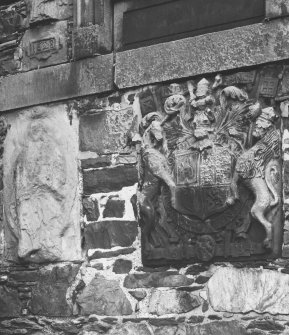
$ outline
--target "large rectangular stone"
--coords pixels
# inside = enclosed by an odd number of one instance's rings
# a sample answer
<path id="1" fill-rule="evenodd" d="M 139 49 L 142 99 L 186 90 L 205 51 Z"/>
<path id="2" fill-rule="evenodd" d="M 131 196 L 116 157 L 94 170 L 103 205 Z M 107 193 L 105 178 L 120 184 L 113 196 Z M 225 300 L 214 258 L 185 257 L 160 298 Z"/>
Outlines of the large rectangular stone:
<path id="1" fill-rule="evenodd" d="M 264 63 L 285 59 L 289 57 L 289 18 L 281 20 L 275 20 L 268 23 L 261 23 L 237 28 L 184 39 L 117 53 L 116 56 L 116 74 L 115 79 L 116 85 L 120 88 L 132 87 L 198 75 L 205 73 L 234 69 Z"/>
<path id="2" fill-rule="evenodd" d="M 49 102 L 53 102 L 81 96 L 104 92 L 112 90 L 113 86 L 113 56 L 110 54 L 108 55 L 91 58 L 72 63 L 59 65 L 3 78 L 0 81 L 0 111 L 5 111 Z"/>

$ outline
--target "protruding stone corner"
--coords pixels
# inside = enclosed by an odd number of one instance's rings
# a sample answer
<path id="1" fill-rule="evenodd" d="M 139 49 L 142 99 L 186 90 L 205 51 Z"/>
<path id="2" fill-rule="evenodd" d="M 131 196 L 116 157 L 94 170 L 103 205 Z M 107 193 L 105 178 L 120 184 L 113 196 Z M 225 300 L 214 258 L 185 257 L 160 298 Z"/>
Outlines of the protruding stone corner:
<path id="1" fill-rule="evenodd" d="M 264 269 L 257 269 L 226 267 L 220 267 L 208 281 L 207 287 L 209 303 L 214 310 L 220 312 L 245 313 L 253 311 L 259 313 L 268 313 L 273 315 L 280 314 L 289 314 L 289 279 L 288 275 L 275 271 Z"/>
<path id="2" fill-rule="evenodd" d="M 287 42 L 289 34 L 288 21 L 288 17 L 281 20 L 275 20 L 268 22 L 259 23 L 236 28 L 183 39 L 154 45 L 136 49 L 116 53 L 116 65 L 115 84 L 121 89 L 139 86 L 209 73 L 242 68 L 264 63 L 276 61 L 288 58 L 289 54 L 289 45 Z"/>

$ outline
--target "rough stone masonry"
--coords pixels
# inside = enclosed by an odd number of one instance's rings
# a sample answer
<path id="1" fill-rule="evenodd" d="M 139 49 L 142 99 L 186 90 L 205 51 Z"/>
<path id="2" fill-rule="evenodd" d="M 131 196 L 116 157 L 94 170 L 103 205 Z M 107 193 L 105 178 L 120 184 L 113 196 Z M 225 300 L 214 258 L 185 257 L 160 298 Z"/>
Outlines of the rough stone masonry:
<path id="1" fill-rule="evenodd" d="M 155 6 L 166 6 L 165 1 L 103 0 L 33 0 L 5 1 L 0 6 L 0 318 L 0 335 L 59 335 L 202 335 L 250 335 L 289 334 L 289 43 L 289 0 L 264 0 L 264 17 L 258 21 L 247 21 L 239 26 L 165 40 L 156 39 L 154 44 L 131 49 L 124 46 L 126 15 Z"/>

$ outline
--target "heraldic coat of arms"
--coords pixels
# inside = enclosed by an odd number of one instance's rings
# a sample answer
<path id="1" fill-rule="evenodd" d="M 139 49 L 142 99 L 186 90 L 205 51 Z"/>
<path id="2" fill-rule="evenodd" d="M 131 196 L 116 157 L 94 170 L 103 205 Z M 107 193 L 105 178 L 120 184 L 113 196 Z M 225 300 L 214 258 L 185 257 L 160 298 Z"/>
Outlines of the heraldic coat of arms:
<path id="1" fill-rule="evenodd" d="M 270 106 L 264 99 L 251 97 L 247 89 L 246 80 L 254 80 L 255 72 L 251 71 L 245 75 L 234 85 L 226 85 L 222 76 L 218 75 L 210 81 L 204 78 L 197 81 L 189 81 L 184 84 L 171 84 L 163 96 L 161 107 L 144 115 L 139 126 L 139 136 L 133 138 L 139 149 L 139 189 L 138 204 L 142 236 L 143 260 L 145 264 L 159 265 L 175 262 L 209 261 L 214 258 L 227 259 L 267 255 L 277 253 L 274 241 L 278 233 L 281 209 L 280 192 L 281 188 L 280 153 L 280 132 L 278 128 L 278 115 L 275 107 Z"/>

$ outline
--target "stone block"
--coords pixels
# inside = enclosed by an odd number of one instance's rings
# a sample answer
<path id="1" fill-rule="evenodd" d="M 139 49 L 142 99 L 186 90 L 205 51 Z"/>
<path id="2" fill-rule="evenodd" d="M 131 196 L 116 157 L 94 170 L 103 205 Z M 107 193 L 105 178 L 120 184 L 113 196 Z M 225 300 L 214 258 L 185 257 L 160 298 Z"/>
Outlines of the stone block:
<path id="1" fill-rule="evenodd" d="M 132 108 L 128 108 L 130 109 L 106 111 L 93 115 L 81 116 L 80 119 L 79 131 L 80 135 L 80 151 L 91 151 L 100 154 L 105 154 L 123 152 L 127 152 L 129 149 L 125 147 L 127 139 L 126 138 L 126 134 L 132 126 L 134 113 Z"/>
<path id="2" fill-rule="evenodd" d="M 256 65 L 263 63 L 276 61 L 288 58 L 289 52 L 289 27 L 288 23 L 289 19 L 285 18 L 284 20 L 275 20 L 268 23 L 260 23 L 237 28 L 188 38 L 127 51 L 119 52 L 116 55 L 116 68 L 115 83 L 120 88 L 134 87 L 156 82 L 161 82 L 176 79 L 199 75 L 205 73 L 221 71 Z"/>
<path id="3" fill-rule="evenodd" d="M 67 21 L 62 21 L 39 27 L 32 28 L 26 31 L 21 41 L 21 47 L 23 51 L 22 70 L 25 71 L 53 65 L 64 63 L 68 61 L 67 44 Z"/>
<path id="4" fill-rule="evenodd" d="M 289 279 L 288 275 L 275 271 L 260 269 L 253 269 L 219 268 L 211 278 L 208 283 L 208 297 L 211 307 L 216 311 L 239 313 L 246 313 L 250 311 L 254 311 L 258 313 L 283 314 L 289 314 Z"/>
<path id="5" fill-rule="evenodd" d="M 194 326 L 192 325 L 187 325 L 186 329 L 187 333 L 187 334 L 194 335 L 204 335 L 202 334 L 211 335 L 246 335 L 247 333 L 244 327 L 237 321 L 216 321 L 214 322 L 208 323 L 201 325 Z"/>
<path id="6" fill-rule="evenodd" d="M 112 48 L 112 8 L 113 6 L 111 0 L 96 0 L 92 1 L 88 1 L 84 3 L 81 1 L 75 1 L 73 41 L 73 55 L 74 59 L 89 57 L 96 54 L 102 54 L 111 52 Z"/>
<path id="7" fill-rule="evenodd" d="M 7 317 L 11 317 L 20 316 L 21 314 L 21 302 L 18 296 L 18 294 L 17 289 L 4 286 L 0 285 L 0 317 L 2 318 Z"/>
<path id="8" fill-rule="evenodd" d="M 273 320 L 267 319 L 269 320 L 254 320 L 248 324 L 247 329 L 258 329 L 268 331 L 281 331 L 285 330 L 285 326 Z"/>
<path id="9" fill-rule="evenodd" d="M 129 292 L 133 297 L 139 301 L 144 300 L 142 299 L 146 298 L 147 294 L 145 291 L 141 290 L 136 290 L 134 291 L 129 291 Z"/>
<path id="10" fill-rule="evenodd" d="M 191 285 L 195 280 L 190 279 L 184 275 L 167 272 L 156 272 L 154 273 L 139 273 L 131 274 L 127 275 L 124 281 L 124 287 L 131 289 L 141 288 L 160 287 L 177 287 Z"/>
<path id="11" fill-rule="evenodd" d="M 155 314 L 159 316 L 167 314 L 173 314 L 173 313 L 177 314 L 186 313 L 200 306 L 200 302 L 197 296 L 187 292 L 172 290 L 166 290 L 162 291 L 155 289 L 153 289 L 149 298 L 149 311 L 151 314 Z"/>
<path id="12" fill-rule="evenodd" d="M 87 220 L 90 221 L 97 221 L 99 217 L 99 213 L 98 202 L 96 199 L 86 198 L 84 198 L 83 201 L 83 214 L 86 215 Z"/>
<path id="13" fill-rule="evenodd" d="M 93 223 L 86 226 L 84 235 L 85 239 L 86 249 L 95 249 L 99 248 L 104 249 L 109 249 L 117 246 L 126 247 L 130 247 L 135 240 L 138 233 L 137 224 L 135 221 L 103 221 L 101 222 Z"/>
<path id="14" fill-rule="evenodd" d="M 138 182 L 138 176 L 136 167 L 132 166 L 117 166 L 117 167 L 95 170 L 84 171 L 83 176 L 83 187 L 85 195 L 96 193 L 100 193 L 116 191 L 122 190 L 121 189 L 126 186 L 131 186 Z"/>
<path id="15" fill-rule="evenodd" d="M 105 208 L 103 212 L 103 217 L 106 218 L 111 218 L 113 217 L 118 218 L 122 218 L 124 214 L 125 208 L 125 201 L 123 200 L 115 199 L 111 198 L 113 199 L 108 199 L 107 204 L 106 202 Z"/>
<path id="16" fill-rule="evenodd" d="M 133 247 L 128 247 L 124 248 L 120 248 L 116 250 L 112 250 L 106 251 L 101 250 L 93 251 L 92 253 L 88 252 L 88 255 L 90 260 L 95 259 L 106 258 L 110 258 L 117 257 L 121 255 L 125 255 L 133 253 L 136 249 Z"/>
<path id="17" fill-rule="evenodd" d="M 108 91 L 112 90 L 113 86 L 113 77 L 112 73 L 113 59 L 111 54 L 107 55 L 65 64 L 58 65 L 50 67 L 6 77 L 1 79 L 0 84 L 0 95 L 6 98 L 0 100 L 0 111 L 6 111 L 19 108 L 53 102 L 66 99 Z"/>
<path id="18" fill-rule="evenodd" d="M 126 322 L 125 324 L 117 326 L 112 332 L 111 335 L 151 335 L 151 333 L 146 324 L 142 323 Z"/>
<path id="19" fill-rule="evenodd" d="M 40 270 L 39 279 L 36 286 L 32 286 L 31 312 L 36 315 L 55 317 L 59 316 L 63 317 L 72 315 L 72 311 L 67 303 L 66 296 L 67 289 L 70 287 L 76 276 L 80 266 L 78 265 L 68 264 L 70 265 L 58 266 L 53 266 L 45 267 Z"/>
<path id="20" fill-rule="evenodd" d="M 287 0 L 266 0 L 266 17 L 268 18 L 272 18 L 276 17 L 285 16 L 289 14 L 289 1 Z"/>
<path id="21" fill-rule="evenodd" d="M 114 264 L 113 267 L 113 272 L 117 274 L 125 274 L 130 272 L 132 268 L 132 261 L 123 259 L 117 259 Z"/>
<path id="22" fill-rule="evenodd" d="M 100 275 L 96 275 L 92 280 L 83 290 L 77 297 L 76 300 L 80 308 L 80 313 L 83 315 L 88 315 L 92 314 L 114 316 L 130 315 L 133 311 L 131 305 L 129 301 L 120 287 L 118 282 L 113 280 L 108 280 L 104 277 Z"/>
<path id="23" fill-rule="evenodd" d="M 25 110 L 16 115 L 11 115 L 9 122 L 11 126 L 6 138 L 4 150 L 3 164 L 4 170 L 4 198 L 5 220 L 4 226 L 5 244 L 5 257 L 10 260 L 17 261 L 21 259 L 22 261 L 38 263 L 61 261 L 72 261 L 81 260 L 80 223 L 80 200 L 78 194 L 78 141 L 76 131 L 70 124 L 67 115 L 66 105 L 49 106 L 40 106 Z"/>
<path id="24" fill-rule="evenodd" d="M 57 0 L 53 1 L 41 0 L 28 0 L 29 5 L 30 9 L 29 14 L 29 23 L 32 24 L 41 23 L 39 22 L 45 21 L 66 20 L 72 17 L 73 11 L 73 0 Z"/>

